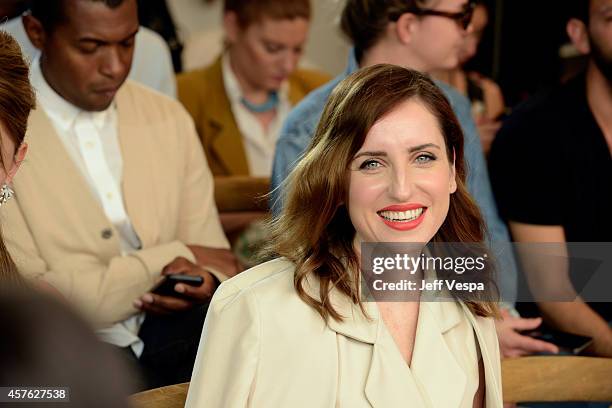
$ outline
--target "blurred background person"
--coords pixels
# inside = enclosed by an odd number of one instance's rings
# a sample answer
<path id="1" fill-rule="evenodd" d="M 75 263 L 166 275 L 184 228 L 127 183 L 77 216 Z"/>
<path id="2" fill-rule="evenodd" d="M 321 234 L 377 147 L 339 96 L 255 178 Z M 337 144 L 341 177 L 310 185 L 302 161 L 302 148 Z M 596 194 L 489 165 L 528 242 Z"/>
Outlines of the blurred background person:
<path id="1" fill-rule="evenodd" d="M 283 122 L 290 109 L 312 90 L 330 79 L 324 74 L 297 68 L 306 42 L 311 15 L 310 0 L 225 0 L 223 22 L 227 50 L 210 66 L 178 76 L 178 97 L 193 117 L 212 172 L 216 176 L 245 175 L 270 177 L 275 145 Z"/>
<path id="2" fill-rule="evenodd" d="M 129 408 L 128 397 L 141 387 L 141 381 L 134 367 L 124 362 L 105 344 L 99 341 L 89 326 L 81 320 L 73 310 L 55 298 L 37 291 L 21 290 L 4 284 L 0 289 L 0 324 L 3 330 L 0 342 L 0 386 L 21 388 L 28 387 L 38 387 L 45 389 L 52 387 L 61 387 L 68 390 L 69 402 L 20 402 L 8 406 L 31 407 L 45 406 L 50 407 L 100 408 L 116 407 L 121 408 Z"/>
<path id="3" fill-rule="evenodd" d="M 0 208 L 13 198 L 12 181 L 24 159 L 27 149 L 27 145 L 24 141 L 29 114 L 35 106 L 35 96 L 28 79 L 29 69 L 18 44 L 14 38 L 0 29 L 0 164 Z M 25 285 L 5 247 L 0 228 L 0 280 L 4 283 L 11 282 Z M 35 281 L 35 285 L 37 289 L 45 291 L 61 298 L 61 294 L 51 286 L 42 281 Z M 2 210 L 0 210 L 0 216 L 4 217 Z"/>
<path id="4" fill-rule="evenodd" d="M 165 41 L 170 51 L 172 58 L 172 64 L 176 73 L 183 71 L 182 64 L 182 59 L 183 45 L 179 37 L 175 23 L 167 4 L 166 0 L 138 0 L 138 6 L 139 20 L 141 25 L 152 30 L 161 36 Z"/>
<path id="5" fill-rule="evenodd" d="M 488 154 L 492 142 L 501 125 L 500 117 L 505 111 L 504 99 L 500 87 L 491 79 L 475 71 L 466 70 L 466 65 L 476 54 L 485 29 L 489 23 L 489 13 L 484 1 L 480 0 L 476 2 L 472 19 L 472 30 L 465 38 L 459 53 L 459 65 L 452 69 L 432 72 L 434 77 L 450 85 L 469 98 L 472 108 L 472 114 L 478 129 L 484 152 Z"/>
<path id="6" fill-rule="evenodd" d="M 530 258 L 525 258 L 526 277 L 538 304 L 539 312 L 550 325 L 560 330 L 593 338 L 594 342 L 591 353 L 612 358 L 612 302 L 588 302 L 581 298 L 576 284 L 588 277 L 576 261 L 571 243 L 582 242 L 612 242 L 612 85 L 612 0 L 576 0 L 569 4 L 571 13 L 566 25 L 566 32 L 576 49 L 589 57 L 587 70 L 565 84 L 547 92 L 540 93 L 515 109 L 502 128 L 493 144 L 490 157 L 490 169 L 500 213 L 508 223 L 514 240 L 537 249 L 553 243 L 556 259 L 562 260 L 553 272 L 547 264 L 529 262 Z M 575 301 L 557 301 L 553 298 L 538 299 L 535 290 L 544 288 L 566 294 Z M 610 299 L 608 286 L 605 299 Z"/>
<path id="7" fill-rule="evenodd" d="M 2 208 L 14 195 L 11 183 L 27 152 L 27 144 L 23 142 L 30 112 L 35 106 L 35 97 L 28 78 L 29 70 L 27 63 L 23 59 L 18 43 L 8 34 L 0 29 L 0 214 L 3 215 Z M 12 259 L 7 251 L 0 232 L 0 287 L 7 282 L 16 282 L 21 280 Z"/>

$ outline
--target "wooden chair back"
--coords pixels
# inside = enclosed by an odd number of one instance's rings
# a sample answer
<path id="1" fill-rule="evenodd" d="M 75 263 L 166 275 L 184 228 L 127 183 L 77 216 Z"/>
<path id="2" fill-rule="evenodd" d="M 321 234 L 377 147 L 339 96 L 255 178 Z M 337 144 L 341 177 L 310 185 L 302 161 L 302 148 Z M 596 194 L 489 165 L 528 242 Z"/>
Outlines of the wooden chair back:
<path id="1" fill-rule="evenodd" d="M 504 402 L 518 402 L 577 401 L 612 401 L 612 359 L 604 358 L 569 356 L 531 356 L 502 360 L 502 378 Z"/>
<path id="2" fill-rule="evenodd" d="M 566 356 L 535 356 L 502 360 L 502 372 L 504 401 L 509 403 L 532 402 L 577 401 L 612 401 L 612 359 L 601 358 Z M 183 408 L 186 400 L 189 383 L 184 383 L 146 391 L 131 396 L 131 402 L 134 408 Z"/>
<path id="3" fill-rule="evenodd" d="M 270 186 L 269 178 L 244 176 L 231 176 L 227 177 L 215 177 L 215 200 L 219 213 L 246 211 L 268 211 L 268 204 L 266 200 L 260 198 L 269 192 Z"/>
<path id="4" fill-rule="evenodd" d="M 135 408 L 184 408 L 187 396 L 187 392 L 189 387 L 189 383 L 183 383 L 181 384 L 173 385 L 145 391 L 135 394 L 130 397 L 130 405 Z"/>

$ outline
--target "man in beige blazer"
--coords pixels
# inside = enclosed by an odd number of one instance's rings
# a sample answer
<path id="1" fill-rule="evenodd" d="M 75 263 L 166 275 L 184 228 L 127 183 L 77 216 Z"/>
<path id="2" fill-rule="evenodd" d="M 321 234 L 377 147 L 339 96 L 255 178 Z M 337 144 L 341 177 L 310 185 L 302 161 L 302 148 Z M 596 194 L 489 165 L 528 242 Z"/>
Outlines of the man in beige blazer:
<path id="1" fill-rule="evenodd" d="M 149 387 L 187 381 L 190 375 L 207 303 L 219 282 L 236 273 L 238 269 L 220 225 L 213 197 L 212 177 L 190 117 L 178 103 L 151 90 L 125 80 L 130 70 L 138 22 L 136 0 L 37 0 L 32 2 L 31 14 L 24 18 L 24 25 L 32 43 L 41 50 L 40 58 L 33 61 L 31 79 L 37 93 L 37 110 L 31 115 L 26 140 L 29 145 L 29 155 L 14 186 L 17 198 L 3 209 L 3 224 L 8 248 L 23 275 L 50 283 L 93 323 L 102 339 L 114 345 L 142 367 Z M 197 289 L 179 284 L 174 288 L 186 298 L 149 293 L 163 274 L 194 274 L 204 278 L 204 284 Z"/>

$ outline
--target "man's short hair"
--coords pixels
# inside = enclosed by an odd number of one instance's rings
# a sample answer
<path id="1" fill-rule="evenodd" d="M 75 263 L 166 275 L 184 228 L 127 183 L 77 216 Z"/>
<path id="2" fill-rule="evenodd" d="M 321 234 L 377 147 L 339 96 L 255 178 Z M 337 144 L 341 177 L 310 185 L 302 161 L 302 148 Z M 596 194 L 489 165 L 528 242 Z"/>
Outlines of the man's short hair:
<path id="1" fill-rule="evenodd" d="M 224 12 L 232 12 L 236 13 L 240 27 L 246 27 L 255 22 L 260 21 L 263 17 L 267 17 L 276 20 L 303 18 L 310 21 L 311 13 L 311 9 L 310 0 L 224 0 Z"/>
<path id="2" fill-rule="evenodd" d="M 65 5 L 66 0 L 30 0 L 30 11 L 31 15 L 41 22 L 46 32 L 52 32 L 58 25 L 66 22 Z M 87 0 L 85 1 L 101 2 L 110 8 L 118 8 L 125 0 Z"/>

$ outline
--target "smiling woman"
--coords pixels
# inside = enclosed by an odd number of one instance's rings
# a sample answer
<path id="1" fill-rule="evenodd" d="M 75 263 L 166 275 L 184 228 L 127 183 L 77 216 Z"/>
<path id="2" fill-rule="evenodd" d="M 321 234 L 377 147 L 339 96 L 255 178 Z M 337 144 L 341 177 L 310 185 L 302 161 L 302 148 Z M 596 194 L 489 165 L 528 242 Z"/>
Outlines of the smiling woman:
<path id="1" fill-rule="evenodd" d="M 421 299 L 401 302 L 375 301 L 361 297 L 361 242 L 427 243 L 432 242 L 465 242 L 479 244 L 483 239 L 483 220 L 466 189 L 462 131 L 443 93 L 424 74 L 392 65 L 375 65 L 350 75 L 338 85 L 328 101 L 315 136 L 305 155 L 288 178 L 286 206 L 273 226 L 270 251 L 283 258 L 260 265 L 222 284 L 214 297 L 207 316 L 187 400 L 187 407 L 258 406 L 324 407 L 328 406 L 373 407 L 409 406 L 464 407 L 501 407 L 499 353 L 493 318 L 496 306 L 468 298 L 453 285 L 446 285 L 455 302 L 431 302 Z M 492 272 L 486 267 L 482 275 Z"/>
<path id="2" fill-rule="evenodd" d="M 457 188 L 453 158 L 447 155 L 444 140 L 434 117 L 420 101 L 410 100 L 402 103 L 372 126 L 361 147 L 350 165 L 351 172 L 348 193 L 348 204 L 349 216 L 357 232 L 355 239 L 357 245 L 363 242 L 393 242 L 397 241 L 428 242 L 440 228 L 448 212 L 450 196 Z"/>
<path id="3" fill-rule="evenodd" d="M 334 91 L 325 109 L 315 136 L 307 152 L 287 181 L 287 203 L 281 216 L 274 225 L 274 252 L 296 263 L 296 286 L 302 295 L 300 287 L 308 275 L 314 273 L 320 276 L 324 293 L 335 283 L 353 301 L 358 301 L 357 288 L 349 285 L 347 273 L 355 273 L 359 270 L 358 249 L 360 242 L 483 242 L 484 226 L 479 210 L 465 187 L 466 170 L 463 149 L 463 134 L 449 103 L 437 87 L 423 75 L 411 70 L 379 65 L 352 76 Z M 314 307 L 325 317 L 339 317 L 327 302 L 315 302 Z M 471 308 L 476 314 L 487 315 L 495 314 L 489 305 L 471 304 Z M 419 217 L 407 219 L 413 214 Z"/>

